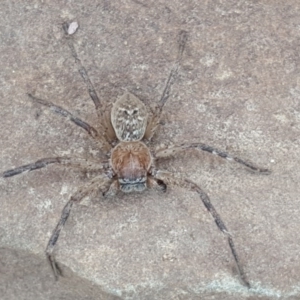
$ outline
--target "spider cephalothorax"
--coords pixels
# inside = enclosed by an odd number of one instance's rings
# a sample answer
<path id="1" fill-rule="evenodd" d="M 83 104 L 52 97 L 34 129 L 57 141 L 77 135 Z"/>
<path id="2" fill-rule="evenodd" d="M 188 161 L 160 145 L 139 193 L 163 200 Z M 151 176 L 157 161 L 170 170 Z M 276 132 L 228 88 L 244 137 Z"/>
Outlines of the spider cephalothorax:
<path id="1" fill-rule="evenodd" d="M 96 159 L 88 161 L 77 157 L 53 157 L 41 159 L 33 163 L 3 172 L 2 177 L 10 177 L 28 171 L 39 169 L 51 164 L 80 169 L 86 172 L 99 173 L 89 183 L 81 187 L 72 195 L 62 211 L 61 217 L 47 245 L 46 254 L 56 279 L 62 274 L 54 255 L 54 248 L 60 233 L 70 213 L 73 204 L 79 202 L 92 192 L 100 191 L 105 195 L 116 195 L 117 191 L 127 192 L 140 192 L 148 188 L 157 188 L 165 190 L 167 183 L 196 192 L 207 209 L 211 214 L 218 228 L 226 237 L 242 283 L 248 287 L 250 286 L 239 260 L 231 235 L 205 192 L 196 184 L 187 179 L 181 178 L 167 171 L 157 170 L 154 165 L 156 160 L 172 156 L 181 151 L 187 151 L 193 148 L 215 154 L 224 159 L 235 161 L 253 171 L 265 174 L 270 172 L 266 169 L 259 168 L 248 162 L 219 150 L 201 143 L 186 143 L 156 151 L 150 150 L 147 143 L 152 137 L 159 123 L 162 109 L 169 96 L 171 87 L 176 78 L 187 39 L 187 34 L 184 30 L 179 33 L 179 44 L 177 58 L 166 83 L 163 93 L 153 113 L 149 117 L 146 107 L 137 97 L 130 93 L 126 93 L 115 102 L 111 111 L 105 110 L 101 112 L 101 103 L 85 69 L 78 57 L 72 41 L 72 30 L 68 30 L 68 24 L 64 24 L 68 44 L 75 61 L 78 65 L 79 72 L 87 86 L 89 94 L 95 105 L 99 120 L 100 131 L 78 118 L 66 110 L 48 101 L 43 100 L 29 94 L 30 98 L 35 102 L 50 108 L 54 112 L 66 118 L 86 131 L 98 144 L 103 154 L 110 155 L 109 163 Z"/>
<path id="2" fill-rule="evenodd" d="M 133 142 L 121 142 L 112 150 L 111 159 L 111 166 L 116 175 L 117 176 L 121 191 L 125 192 L 138 191 L 142 191 L 147 188 L 147 174 L 150 169 L 152 160 L 151 154 L 148 148 L 144 143 L 139 141 Z"/>

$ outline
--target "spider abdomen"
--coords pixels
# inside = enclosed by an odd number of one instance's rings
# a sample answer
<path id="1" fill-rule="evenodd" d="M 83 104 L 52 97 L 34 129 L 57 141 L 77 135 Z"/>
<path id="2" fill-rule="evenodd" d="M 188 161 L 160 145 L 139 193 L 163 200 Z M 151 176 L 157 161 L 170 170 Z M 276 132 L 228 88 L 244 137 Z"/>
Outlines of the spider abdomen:
<path id="1" fill-rule="evenodd" d="M 111 156 L 111 166 L 115 173 L 118 179 L 120 185 L 120 189 L 124 192 L 141 191 L 147 188 L 147 174 L 151 166 L 152 161 L 152 157 L 150 152 L 147 146 L 143 142 L 138 141 L 134 142 L 122 142 L 117 145 L 113 150 Z"/>
<path id="2" fill-rule="evenodd" d="M 121 141 L 137 141 L 141 140 L 144 136 L 146 130 L 147 124 L 148 115 L 146 107 L 138 98 L 131 93 L 127 92 L 118 99 L 114 104 L 112 108 L 111 117 L 111 122 L 117 137 Z"/>

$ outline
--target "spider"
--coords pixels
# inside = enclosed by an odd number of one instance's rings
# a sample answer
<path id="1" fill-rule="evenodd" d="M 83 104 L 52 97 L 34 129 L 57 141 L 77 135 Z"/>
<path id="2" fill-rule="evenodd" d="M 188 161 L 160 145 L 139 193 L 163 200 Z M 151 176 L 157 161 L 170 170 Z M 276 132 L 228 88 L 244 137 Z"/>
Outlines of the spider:
<path id="1" fill-rule="evenodd" d="M 171 88 L 176 79 L 187 41 L 187 31 L 180 31 L 178 37 L 178 54 L 167 80 L 163 93 L 154 110 L 149 115 L 145 104 L 130 92 L 126 92 L 113 105 L 110 112 L 110 106 L 103 107 L 85 68 L 79 59 L 73 43 L 73 32 L 69 31 L 70 23 L 65 23 L 63 27 L 67 43 L 83 80 L 87 87 L 89 95 L 94 103 L 99 120 L 98 130 L 63 108 L 52 103 L 28 94 L 32 101 L 47 107 L 55 113 L 61 115 L 83 129 L 97 142 L 102 153 L 106 154 L 107 159 L 102 160 L 98 159 L 90 160 L 72 157 L 56 157 L 44 158 L 32 163 L 3 172 L 1 177 L 9 177 L 46 167 L 51 164 L 57 164 L 65 167 L 78 168 L 86 172 L 93 172 L 97 171 L 99 175 L 90 180 L 88 184 L 81 187 L 72 195 L 62 211 L 61 216 L 50 238 L 45 251 L 47 259 L 51 267 L 56 280 L 63 274 L 54 256 L 54 249 L 62 229 L 70 214 L 73 204 L 77 203 L 93 192 L 101 191 L 104 196 L 114 196 L 120 191 L 124 193 L 141 192 L 147 189 L 155 189 L 165 191 L 168 184 L 178 186 L 197 193 L 205 206 L 212 216 L 218 228 L 226 237 L 241 281 L 249 289 L 250 284 L 242 268 L 232 237 L 217 211 L 212 204 L 207 194 L 195 183 L 188 179 L 178 177 L 170 172 L 158 169 L 154 166 L 157 160 L 173 156 L 179 152 L 194 149 L 205 151 L 225 159 L 237 162 L 251 170 L 263 174 L 270 174 L 268 169 L 260 168 L 239 158 L 209 146 L 202 143 L 184 143 L 159 150 L 155 152 L 149 144 L 159 124 L 162 110 L 169 96 Z"/>

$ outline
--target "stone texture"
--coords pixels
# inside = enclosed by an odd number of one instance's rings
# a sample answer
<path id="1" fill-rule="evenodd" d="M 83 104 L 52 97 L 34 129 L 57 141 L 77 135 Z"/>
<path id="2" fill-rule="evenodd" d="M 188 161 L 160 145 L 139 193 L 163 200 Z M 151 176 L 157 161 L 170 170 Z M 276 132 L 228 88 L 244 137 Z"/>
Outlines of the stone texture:
<path id="1" fill-rule="evenodd" d="M 53 167 L 0 181 L 0 299 L 6 299 L 252 299 L 300 299 L 299 179 L 300 83 L 299 79 L 300 27 L 300 5 L 298 1 L 128 1 L 0 1 L 1 42 L 0 95 L 0 136 L 1 170 L 28 163 L 42 157 L 67 154 L 86 156 L 98 154 L 96 145 L 77 127 L 31 103 L 25 93 L 31 92 L 64 107 L 95 126 L 98 122 L 94 109 L 63 37 L 61 26 L 64 21 L 78 20 L 80 27 L 75 36 L 75 46 L 103 101 L 113 101 L 126 90 L 133 92 L 149 106 L 158 100 L 176 55 L 176 35 L 181 28 L 189 32 L 189 39 L 179 76 L 165 107 L 164 123 L 155 139 L 157 144 L 201 141 L 272 169 L 270 177 L 251 174 L 241 167 L 203 153 L 190 152 L 164 162 L 159 167 L 179 172 L 204 188 L 232 234 L 245 269 L 253 288 L 247 291 L 239 282 L 226 241 L 196 195 L 176 187 L 170 187 L 165 195 L 150 190 L 140 195 L 121 195 L 112 201 L 97 198 L 75 207 L 60 238 L 56 252 L 66 277 L 55 283 L 44 256 L 44 249 L 64 205 L 77 186 L 88 180 L 85 176 L 74 171 Z"/>

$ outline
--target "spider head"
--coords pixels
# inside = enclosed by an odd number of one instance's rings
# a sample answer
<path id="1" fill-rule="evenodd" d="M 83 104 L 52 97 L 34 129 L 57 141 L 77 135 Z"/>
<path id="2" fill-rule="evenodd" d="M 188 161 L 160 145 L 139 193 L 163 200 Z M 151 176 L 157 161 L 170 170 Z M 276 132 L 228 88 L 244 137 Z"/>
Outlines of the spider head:
<path id="1" fill-rule="evenodd" d="M 144 143 L 138 141 L 136 142 L 122 142 L 117 145 L 113 150 L 111 156 L 111 165 L 117 177 L 119 184 L 120 190 L 126 193 L 135 191 L 137 192 L 141 192 L 147 188 L 147 178 L 148 172 L 151 166 L 152 158 L 149 150 Z"/>

